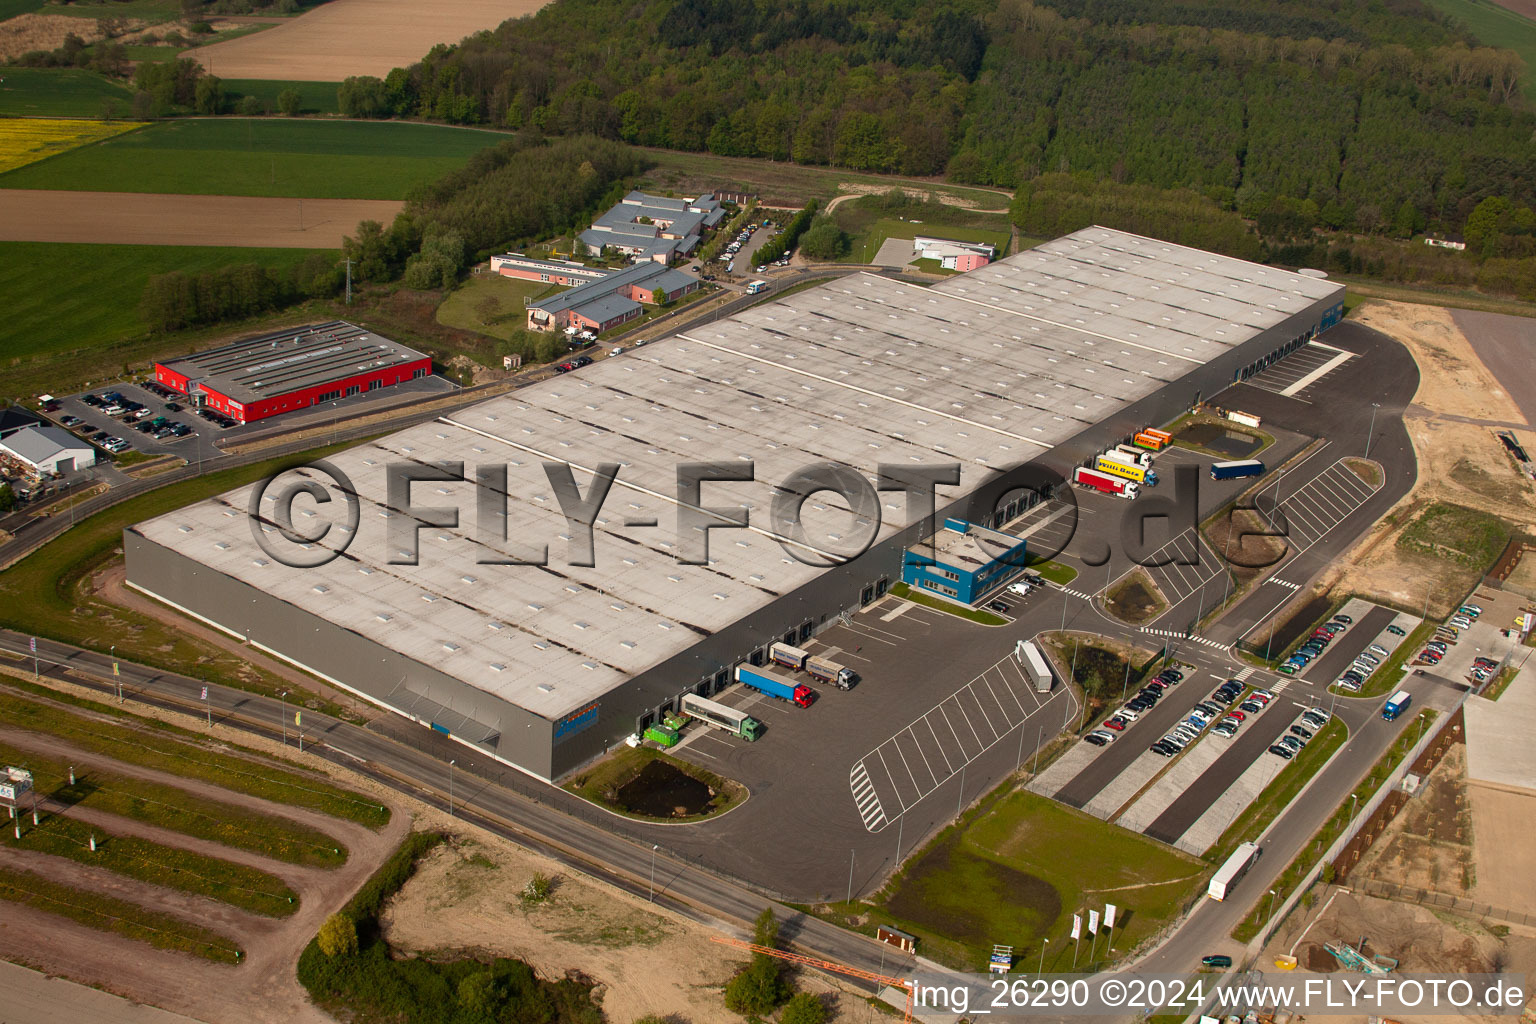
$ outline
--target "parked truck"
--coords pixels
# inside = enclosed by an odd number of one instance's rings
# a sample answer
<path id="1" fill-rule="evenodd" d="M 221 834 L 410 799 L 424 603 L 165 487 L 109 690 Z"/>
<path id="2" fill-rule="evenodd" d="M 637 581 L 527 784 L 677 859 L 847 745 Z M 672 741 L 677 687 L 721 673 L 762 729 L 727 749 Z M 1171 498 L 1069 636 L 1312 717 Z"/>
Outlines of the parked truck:
<path id="1" fill-rule="evenodd" d="M 839 690 L 850 690 L 854 682 L 855 675 L 850 669 L 824 656 L 812 655 L 805 660 L 805 670 L 807 674 L 818 681 L 836 685 Z"/>
<path id="2" fill-rule="evenodd" d="M 1123 478 L 1082 467 L 1074 469 L 1073 483 L 1094 489 L 1103 493 L 1129 499 L 1135 499 L 1139 492 L 1138 485 Z"/>
<path id="3" fill-rule="evenodd" d="M 746 293 L 750 295 L 758 294 L 766 290 L 768 283 L 763 280 L 755 280 L 747 284 Z"/>
<path id="4" fill-rule="evenodd" d="M 1037 692 L 1046 693 L 1051 691 L 1053 684 L 1053 677 L 1047 661 L 1037 645 L 1032 641 L 1025 641 L 1018 646 L 1018 661 L 1024 673 Z"/>
<path id="5" fill-rule="evenodd" d="M 1394 720 L 1411 705 L 1411 695 L 1406 691 L 1400 690 L 1393 694 L 1385 703 L 1382 710 L 1382 719 L 1389 721 Z"/>
<path id="6" fill-rule="evenodd" d="M 1168 443 L 1160 433 L 1154 433 L 1150 431 L 1142 431 L 1134 435 L 1133 443 L 1140 448 L 1154 452 L 1161 451 Z"/>
<path id="7" fill-rule="evenodd" d="M 809 707 L 814 698 L 811 688 L 795 681 L 793 677 L 785 676 L 768 667 L 755 667 L 747 665 L 741 665 L 736 668 L 735 675 L 736 681 L 767 695 L 790 701 L 799 707 Z"/>
<path id="8" fill-rule="evenodd" d="M 697 695 L 687 694 L 681 699 L 681 710 L 709 726 L 722 730 L 749 742 L 755 741 L 759 737 L 762 727 L 760 722 L 746 713 Z"/>
<path id="9" fill-rule="evenodd" d="M 771 645 L 768 652 L 769 660 L 774 664 L 793 671 L 802 671 L 809 656 L 807 651 L 786 643 L 778 642 Z"/>
<path id="10" fill-rule="evenodd" d="M 1149 487 L 1156 485 L 1158 478 L 1155 471 L 1136 464 L 1120 453 L 1111 451 L 1101 454 L 1095 458 L 1093 469 L 1097 471 L 1126 479 L 1138 484 L 1144 484 Z"/>
<path id="11" fill-rule="evenodd" d="M 1153 464 L 1153 458 L 1151 453 L 1142 449 L 1130 445 L 1123 444 L 1115 446 L 1114 451 L 1126 456 L 1145 468 L 1150 468 Z"/>
<path id="12" fill-rule="evenodd" d="M 1210 470 L 1211 478 L 1215 480 L 1222 480 L 1258 476 L 1262 475 L 1265 471 L 1265 464 L 1259 460 L 1238 460 L 1212 463 Z"/>

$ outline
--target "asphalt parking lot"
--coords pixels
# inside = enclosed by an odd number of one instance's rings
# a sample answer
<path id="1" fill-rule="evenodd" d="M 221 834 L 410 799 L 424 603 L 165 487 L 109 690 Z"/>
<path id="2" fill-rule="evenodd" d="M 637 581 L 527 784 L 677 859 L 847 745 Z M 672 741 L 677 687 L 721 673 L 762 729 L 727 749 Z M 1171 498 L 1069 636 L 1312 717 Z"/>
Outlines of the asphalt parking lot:
<path id="1" fill-rule="evenodd" d="M 128 442 L 132 449 L 151 455 L 174 454 L 190 463 L 217 460 L 225 454 L 222 445 L 267 432 L 279 432 L 301 426 L 342 422 L 385 406 L 425 395 L 451 393 L 457 386 L 441 377 L 431 375 L 384 388 L 281 414 L 258 421 L 224 428 L 200 416 L 185 396 L 160 397 L 140 385 L 120 382 L 104 383 L 90 391 L 57 399 L 61 405 L 55 421 L 66 415 L 76 416 L 95 430 L 104 430 Z M 146 420 L 163 417 L 168 421 L 184 423 L 193 430 L 188 436 L 157 439 L 136 429 L 134 421 L 108 415 L 81 400 L 85 394 L 101 395 L 113 391 L 152 410 Z M 166 404 L 180 405 L 180 412 L 166 411 Z M 79 424 L 70 430 L 81 435 Z"/>
<path id="2" fill-rule="evenodd" d="M 878 880 L 925 837 L 950 821 L 964 804 L 990 789 L 1082 710 L 1075 697 L 1058 681 L 1051 692 L 1035 694 L 1011 664 L 1015 642 L 1032 634 L 1016 623 L 990 628 L 889 596 L 819 635 L 807 647 L 855 669 L 861 680 L 848 692 L 812 682 L 818 696 L 810 708 L 800 708 L 735 684 L 712 698 L 750 713 L 766 725 L 763 735 L 751 744 L 703 726 L 688 730 L 673 754 L 747 785 L 751 798 L 722 818 L 666 833 L 670 850 L 731 847 L 734 870 L 780 892 L 810 897 L 807 887 L 840 875 L 839 898 L 853 859 L 855 892 Z M 1046 590 L 1022 603 L 1010 597 L 1016 611 L 1054 618 L 1063 595 Z"/>
<path id="3" fill-rule="evenodd" d="M 193 433 L 183 437 L 155 438 L 136 429 L 137 420 L 127 419 L 124 415 L 110 416 L 83 401 L 83 393 L 59 399 L 61 409 L 55 416 L 56 420 L 65 415 L 75 416 L 95 430 L 107 430 L 111 436 L 122 438 L 133 450 L 155 455 L 166 453 L 181 455 L 189 461 L 217 458 L 223 454 L 211 443 L 219 431 L 214 425 L 201 418 L 181 401 L 163 398 L 133 384 L 113 383 L 92 390 L 89 394 L 101 395 L 106 392 L 115 392 L 148 408 L 150 412 L 145 421 L 161 416 L 169 422 L 186 424 Z M 169 403 L 180 405 L 181 411 L 171 412 L 164 408 Z M 83 433 L 82 427 L 78 425 L 69 429 L 78 435 Z"/>

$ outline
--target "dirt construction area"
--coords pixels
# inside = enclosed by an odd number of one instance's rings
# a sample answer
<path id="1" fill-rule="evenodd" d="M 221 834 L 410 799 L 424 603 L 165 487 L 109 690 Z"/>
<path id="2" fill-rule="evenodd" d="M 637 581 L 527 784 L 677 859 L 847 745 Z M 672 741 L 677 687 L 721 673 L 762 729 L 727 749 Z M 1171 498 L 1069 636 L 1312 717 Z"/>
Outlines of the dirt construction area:
<path id="1" fill-rule="evenodd" d="M 368 218 L 389 224 L 404 204 L 397 201 L 182 195 L 32 190 L 0 190 L 0 241 L 339 249 L 344 236 L 354 233 L 359 222 Z"/>
<path id="2" fill-rule="evenodd" d="M 592 995 L 610 1022 L 629 1022 L 649 1014 L 690 1024 L 739 1024 L 741 1017 L 726 1010 L 721 990 L 745 955 L 709 940 L 712 930 L 565 870 L 561 865 L 485 833 L 456 830 L 445 818 L 434 823 L 455 834 L 456 840 L 431 852 L 380 917 L 385 937 L 399 953 L 465 950 L 524 959 L 544 978 L 558 978 L 575 971 L 599 984 Z M 794 979 L 798 989 L 818 994 L 834 1008 L 833 1021 L 866 1021 L 869 1008 L 856 995 L 840 994 L 822 976 L 802 973 Z M 518 895 L 537 872 L 555 880 L 551 895 L 543 902 L 524 904 Z"/>
<path id="3" fill-rule="evenodd" d="M 531 14 L 543 7 L 546 0 L 410 0 L 332 0 L 303 15 L 265 31 L 187 51 L 211 73 L 226 79 L 341 81 L 350 76 L 372 75 L 383 78 L 391 69 L 419 62 L 436 43 L 455 43 L 480 30 L 494 28 L 505 20 Z"/>
<path id="4" fill-rule="evenodd" d="M 1517 403 L 1478 357 L 1470 343 L 1445 308 L 1371 300 L 1358 309 L 1353 318 L 1394 338 L 1407 347 L 1421 370 L 1419 389 L 1403 416 L 1419 466 L 1416 486 L 1352 553 L 1323 577 L 1337 589 L 1377 597 L 1402 607 L 1423 604 L 1426 585 L 1436 588 L 1430 611 L 1444 613 L 1475 576 L 1439 560 L 1403 550 L 1395 541 L 1402 529 L 1430 502 L 1444 501 L 1498 515 L 1525 532 L 1536 532 L 1536 487 L 1523 477 L 1496 437 L 1495 430 L 1512 426 L 1523 443 L 1536 442 Z"/>
<path id="5" fill-rule="evenodd" d="M 1366 956 L 1383 955 L 1400 960 L 1398 970 L 1405 973 L 1503 971 L 1524 973 L 1536 968 L 1536 930 L 1478 922 L 1406 903 L 1359 895 L 1347 887 L 1319 889 L 1317 904 L 1310 910 L 1298 909 L 1281 927 L 1257 963 L 1268 968 L 1274 956 L 1294 951 L 1300 971 L 1342 972 L 1340 963 L 1324 948 L 1324 943 L 1356 945 L 1364 935 Z"/>

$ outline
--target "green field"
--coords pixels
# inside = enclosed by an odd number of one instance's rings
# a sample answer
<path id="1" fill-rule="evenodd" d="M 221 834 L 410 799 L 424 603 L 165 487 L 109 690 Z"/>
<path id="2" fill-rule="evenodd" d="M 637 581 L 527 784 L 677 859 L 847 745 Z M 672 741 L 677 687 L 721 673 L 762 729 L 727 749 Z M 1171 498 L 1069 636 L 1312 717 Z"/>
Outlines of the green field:
<path id="1" fill-rule="evenodd" d="M 1461 21 L 1482 44 L 1514 50 L 1524 61 L 1527 69 L 1527 87 L 1531 70 L 1536 69 L 1536 23 L 1489 0 L 1429 0 L 1430 6 Z"/>
<path id="2" fill-rule="evenodd" d="M 315 250 L 206 247 L 173 247 L 14 242 L 0 242 L 0 294 L 6 296 L 6 322 L 0 329 L 0 351 L 13 366 L 20 359 L 90 349 L 96 364 L 110 366 L 115 362 L 110 350 L 115 342 L 143 336 L 148 329 L 137 311 L 144 286 L 151 276 L 174 271 L 194 273 L 235 264 L 250 263 L 287 270 L 310 256 Z"/>
<path id="3" fill-rule="evenodd" d="M 848 262 L 869 263 L 888 238 L 914 238 L 921 234 L 963 241 L 991 243 L 1000 256 L 1008 253 L 1012 229 L 1007 215 L 982 213 L 934 201 L 920 201 L 909 198 L 909 202 L 892 205 L 885 196 L 867 196 L 839 203 L 830 216 L 853 239 Z"/>
<path id="4" fill-rule="evenodd" d="M 92 71 L 68 68 L 4 68 L 0 73 L 0 116 L 39 116 L 93 118 L 102 116 L 113 105 L 119 117 L 129 113 L 132 94 L 128 88 Z M 5 0 L 0 0 L 0 12 L 3 12 Z"/>
<path id="5" fill-rule="evenodd" d="M 434 179 L 462 166 L 473 153 L 502 141 L 503 135 L 491 132 L 400 122 L 317 121 L 280 118 L 222 118 L 168 121 L 95 145 L 82 147 L 0 176 L 0 187 L 95 191 L 109 183 L 113 191 L 160 193 L 375 199 L 402 199 L 413 185 Z"/>
<path id="6" fill-rule="evenodd" d="M 565 290 L 561 286 L 485 274 L 472 277 L 450 293 L 437 310 L 436 320 L 444 325 L 483 334 L 506 341 L 521 338 L 526 332 L 525 303 Z M 475 308 L 490 296 L 500 301 L 500 310 L 489 324 L 483 323 Z"/>
<path id="7" fill-rule="evenodd" d="M 320 113 L 325 114 L 339 114 L 338 84 L 332 82 L 246 80 L 242 79 L 224 79 L 223 84 L 227 103 L 232 106 L 237 105 L 244 96 L 255 96 L 276 112 L 278 95 L 289 89 L 299 92 L 301 99 L 301 113 L 306 114 Z"/>
<path id="8" fill-rule="evenodd" d="M 1011 943 L 1021 960 L 1019 970 L 1036 970 L 1043 937 L 1048 940 L 1045 969 L 1064 972 L 1072 967 L 1073 943 L 1069 937 L 1072 915 L 1088 904 L 1099 910 L 1105 901 L 1121 909 L 1112 942 L 1098 941 L 1097 962 L 1108 958 L 1107 944 L 1123 953 L 1174 918 L 1203 882 L 1208 866 L 1156 842 L 1021 789 L 977 809 L 962 825 L 946 832 L 911 864 L 891 887 L 888 900 L 871 915 L 920 936 L 920 953 L 959 969 L 982 970 L 993 942 Z M 1090 948 L 1085 940 L 1076 965 L 1086 970 Z"/>
<path id="9" fill-rule="evenodd" d="M 165 723 L 126 714 L 114 706 L 77 698 L 70 701 L 97 718 L 87 718 L 58 706 L 54 701 L 27 698 L 0 690 L 0 714 L 7 723 L 45 734 L 76 747 L 144 767 L 195 778 L 258 798 L 317 811 L 374 828 L 382 827 L 390 819 L 387 809 L 373 800 L 335 786 L 306 772 L 300 764 L 284 763 L 253 750 L 221 744 L 219 751 L 206 748 L 200 735 Z M 118 718 L 120 725 L 99 719 Z"/>
<path id="10" fill-rule="evenodd" d="M 36 11 L 43 7 L 45 0 L 0 0 L 0 20 L 8 19 L 22 14 Z"/>

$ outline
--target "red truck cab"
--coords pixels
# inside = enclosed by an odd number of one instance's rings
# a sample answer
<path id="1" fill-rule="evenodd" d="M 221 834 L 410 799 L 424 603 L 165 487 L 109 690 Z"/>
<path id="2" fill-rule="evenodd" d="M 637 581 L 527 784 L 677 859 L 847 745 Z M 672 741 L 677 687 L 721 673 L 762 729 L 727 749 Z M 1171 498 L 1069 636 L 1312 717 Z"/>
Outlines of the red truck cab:
<path id="1" fill-rule="evenodd" d="M 800 684 L 795 687 L 793 695 L 793 703 L 800 707 L 810 707 L 815 698 L 814 690 L 802 684 Z"/>

